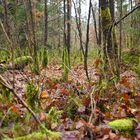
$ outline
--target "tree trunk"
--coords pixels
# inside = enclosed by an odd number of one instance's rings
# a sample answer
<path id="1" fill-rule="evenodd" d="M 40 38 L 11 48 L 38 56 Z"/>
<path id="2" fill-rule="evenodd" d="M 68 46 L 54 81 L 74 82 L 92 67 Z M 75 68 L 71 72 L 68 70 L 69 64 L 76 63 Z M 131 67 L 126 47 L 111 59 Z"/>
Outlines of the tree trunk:
<path id="1" fill-rule="evenodd" d="M 99 24 L 99 25 L 98 29 L 99 27 L 98 31 L 99 29 L 98 34 L 99 38 L 98 36 L 99 40 L 99 45 L 101 45 L 101 39 L 102 41 L 101 37 L 102 35 L 101 31 L 102 33 L 101 28 L 101 4 L 100 0 L 99 1 L 99 22 L 98 20 Z"/>
<path id="2" fill-rule="evenodd" d="M 73 1 L 75 13 L 76 24 L 78 32 L 79 39 L 80 45 L 80 50 L 82 51 L 83 57 L 84 55 L 84 51 L 83 42 L 82 37 L 83 39 L 82 35 L 81 22 L 81 0 L 79 0 L 79 8 L 78 6 L 79 10 L 80 11 L 77 10 L 75 2 Z"/>
<path id="3" fill-rule="evenodd" d="M 118 49 L 116 39 L 114 26 L 111 25 L 113 25 L 112 21 L 113 23 L 114 15 L 114 1 L 110 0 L 110 2 L 107 0 L 100 0 L 101 8 L 101 22 L 102 26 L 103 38 L 104 52 L 105 56 L 110 64 L 110 69 L 112 69 L 113 74 L 117 74 L 118 76 Z M 113 12 L 112 14 L 110 13 Z"/>
<path id="4" fill-rule="evenodd" d="M 120 35 L 119 46 L 119 61 L 121 64 L 121 57 L 122 43 L 122 20 L 120 23 L 120 28 L 119 26 L 120 30 L 119 28 Z M 122 17 L 122 4 L 123 4 L 122 0 L 120 0 L 120 9 L 119 7 L 120 11 L 120 20 Z"/>
<path id="5" fill-rule="evenodd" d="M 48 0 L 44 0 L 45 7 L 44 11 L 45 25 L 44 39 L 44 46 L 47 46 L 48 40 L 48 7 L 47 3 L 48 5 Z"/>
<path id="6" fill-rule="evenodd" d="M 84 68 L 86 72 L 87 79 L 90 81 L 90 79 L 88 73 L 88 61 L 87 63 L 88 58 L 88 54 L 89 42 L 89 34 L 90 22 L 91 10 L 92 4 L 91 0 L 90 0 L 89 4 L 88 17 L 87 25 L 86 38 L 85 48 L 84 61 Z"/>
<path id="7" fill-rule="evenodd" d="M 35 20 L 33 14 L 33 9 L 31 0 L 26 0 L 24 1 L 25 3 L 26 11 L 27 15 L 28 29 L 29 35 L 28 33 L 28 38 L 30 38 L 32 49 L 33 47 L 33 55 L 34 65 L 34 69 L 33 71 L 37 74 L 39 74 L 39 65 L 37 55 L 37 50 L 38 50 L 36 41 L 35 26 Z"/>
<path id="8" fill-rule="evenodd" d="M 66 0 L 64 0 L 64 2 L 62 3 L 64 3 L 63 7 L 64 15 L 64 47 L 66 47 L 66 41 L 67 43 L 66 34 Z"/>
<path id="9" fill-rule="evenodd" d="M 97 44 L 99 45 L 99 40 L 97 30 L 96 18 L 95 13 L 93 6 L 93 3 L 91 7 L 92 13 L 92 14 L 94 22 L 95 33 L 96 39 Z"/>
<path id="10" fill-rule="evenodd" d="M 103 37 L 104 53 L 107 58 L 107 54 L 109 57 L 112 57 L 112 45 L 111 41 L 112 43 L 111 37 L 110 28 L 112 24 L 112 20 L 110 12 L 109 4 L 108 0 L 100 0 L 101 8 L 101 21 L 102 27 Z"/>
<path id="11" fill-rule="evenodd" d="M 70 54 L 71 40 L 71 0 L 64 0 L 64 10 L 63 8 L 64 12 L 64 48 L 65 46 L 68 53 L 68 57 L 69 65 L 70 67 Z"/>
<path id="12" fill-rule="evenodd" d="M 71 41 L 71 0 L 67 0 L 67 38 L 66 36 L 67 40 L 66 47 L 67 47 L 68 55 L 69 67 L 70 65 L 70 55 Z"/>
<path id="13" fill-rule="evenodd" d="M 8 11 L 7 4 L 7 0 L 2 0 L 3 5 L 4 9 L 4 23 L 6 32 L 9 38 L 11 39 L 10 28 L 8 20 Z"/>
<path id="14" fill-rule="evenodd" d="M 114 0 L 109 0 L 110 10 L 111 15 L 112 19 L 112 21 L 114 21 L 115 15 L 114 11 L 115 13 L 114 6 Z"/>

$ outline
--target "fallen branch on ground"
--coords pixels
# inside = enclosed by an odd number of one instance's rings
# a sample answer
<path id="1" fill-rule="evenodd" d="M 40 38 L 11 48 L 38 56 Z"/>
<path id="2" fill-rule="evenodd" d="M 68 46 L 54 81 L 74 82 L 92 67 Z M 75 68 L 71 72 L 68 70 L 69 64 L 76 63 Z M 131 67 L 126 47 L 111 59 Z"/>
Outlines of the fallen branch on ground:
<path id="1" fill-rule="evenodd" d="M 44 132 L 45 132 L 48 137 L 49 140 L 57 140 L 61 139 L 61 134 L 58 132 L 52 132 L 52 131 L 47 129 L 44 125 L 42 125 L 41 121 L 38 119 L 34 112 L 26 103 L 27 102 L 23 102 L 25 101 L 21 99 L 16 92 L 12 87 L 3 77 L 3 76 L 0 75 L 0 84 L 6 88 L 10 90 L 8 91 L 11 91 L 13 94 L 20 102 L 29 112 L 30 114 L 31 112 L 31 114 L 35 120 L 40 126 Z"/>
<path id="2" fill-rule="evenodd" d="M 0 75 L 0 84 L 2 84 L 5 88 L 9 89 L 9 92 L 10 90 L 13 94 L 21 103 L 32 115 L 36 122 L 41 125 L 41 123 L 39 119 L 37 118 L 35 114 L 27 104 L 20 98 L 16 92 L 8 82 Z"/>

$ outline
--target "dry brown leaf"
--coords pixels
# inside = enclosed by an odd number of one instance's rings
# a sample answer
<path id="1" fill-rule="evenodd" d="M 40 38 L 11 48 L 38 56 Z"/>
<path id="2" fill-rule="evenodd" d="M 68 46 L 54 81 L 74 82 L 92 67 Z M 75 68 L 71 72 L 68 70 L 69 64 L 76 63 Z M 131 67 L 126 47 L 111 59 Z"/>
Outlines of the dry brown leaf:
<path id="1" fill-rule="evenodd" d="M 109 134 L 109 136 L 110 140 L 118 140 L 118 136 L 114 133 L 110 131 Z"/>

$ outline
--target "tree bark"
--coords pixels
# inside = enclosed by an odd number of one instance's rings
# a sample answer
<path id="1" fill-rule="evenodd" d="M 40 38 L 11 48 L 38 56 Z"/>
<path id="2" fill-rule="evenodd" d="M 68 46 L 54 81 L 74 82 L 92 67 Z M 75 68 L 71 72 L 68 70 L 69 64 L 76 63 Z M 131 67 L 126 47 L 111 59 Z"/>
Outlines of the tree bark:
<path id="1" fill-rule="evenodd" d="M 32 49 L 33 47 L 33 53 L 34 67 L 34 72 L 37 74 L 39 74 L 39 65 L 37 55 L 37 51 L 38 49 L 36 40 L 35 27 L 35 20 L 33 14 L 33 6 L 31 0 L 25 0 L 24 2 L 25 4 L 27 16 L 27 21 L 28 19 L 27 23 L 28 21 L 28 29 L 29 35 L 28 33 L 28 38 L 30 38 Z"/>
<path id="2" fill-rule="evenodd" d="M 64 17 L 64 47 L 66 47 L 66 41 L 67 43 L 66 34 L 66 0 L 64 0 L 63 5 Z"/>
<path id="3" fill-rule="evenodd" d="M 44 39 L 44 46 L 47 46 L 48 40 L 48 7 L 47 3 L 48 5 L 48 0 L 44 0 L 45 8 L 44 7 L 44 12 L 45 26 Z"/>
<path id="4" fill-rule="evenodd" d="M 71 40 L 71 0 L 67 0 L 67 46 L 68 54 L 70 54 Z"/>
<path id="5" fill-rule="evenodd" d="M 122 43 L 122 22 L 121 20 L 119 30 L 120 34 L 119 47 L 119 61 L 121 64 L 121 57 Z M 122 17 L 122 4 L 123 4 L 122 0 L 120 0 L 120 20 Z"/>
<path id="6" fill-rule="evenodd" d="M 89 4 L 88 15 L 87 27 L 86 36 L 85 51 L 84 60 L 84 68 L 86 72 L 87 79 L 90 81 L 90 79 L 88 73 L 88 61 L 87 63 L 88 58 L 88 54 L 89 42 L 89 34 L 90 22 L 91 10 L 92 4 L 91 0 L 90 0 Z"/>
<path id="7" fill-rule="evenodd" d="M 66 26 L 67 32 L 66 36 L 67 35 L 66 39 L 67 37 L 66 41 L 67 39 L 66 45 L 68 53 L 68 57 L 69 65 L 70 67 L 70 55 L 71 41 L 71 0 L 67 0 L 67 20 L 66 24 L 67 28 Z"/>
<path id="8" fill-rule="evenodd" d="M 97 30 L 96 18 L 94 9 L 93 8 L 93 3 L 91 7 L 92 13 L 92 14 L 94 22 L 94 26 L 96 39 L 97 44 L 99 45 L 99 40 Z"/>
<path id="9" fill-rule="evenodd" d="M 112 20 L 110 12 L 110 9 L 108 0 L 100 0 L 101 8 L 101 21 L 102 27 L 103 37 L 104 53 L 107 58 L 107 54 L 109 57 L 112 57 L 112 44 L 111 35 L 110 28 L 112 24 Z"/>
<path id="10" fill-rule="evenodd" d="M 99 21 L 99 26 L 98 29 L 99 27 L 98 31 L 99 29 L 98 34 L 99 38 L 98 36 L 99 40 L 99 45 L 101 45 L 102 39 L 101 40 L 102 36 L 101 21 L 101 4 L 100 0 L 99 1 L 99 7 L 98 5 L 99 9 L 99 15 L 98 19 L 99 17 L 98 23 Z"/>
<path id="11" fill-rule="evenodd" d="M 11 39 L 10 26 L 8 20 L 8 11 L 7 4 L 7 0 L 2 0 L 3 5 L 4 9 L 4 23 L 6 32 L 9 38 Z"/>
<path id="12" fill-rule="evenodd" d="M 115 15 L 114 4 L 114 0 L 109 0 L 110 9 L 111 17 L 112 17 L 112 21 L 116 20 L 115 19 Z"/>
<path id="13" fill-rule="evenodd" d="M 111 14 L 111 12 L 114 12 L 114 1 L 110 0 L 110 2 L 107 0 L 100 0 L 101 8 L 101 21 L 102 25 L 103 39 L 103 44 L 105 57 L 109 65 L 110 69 L 111 70 L 113 75 L 116 74 L 114 75 L 119 75 L 118 56 L 118 48 L 117 44 L 116 39 L 115 31 L 113 22 L 114 18 L 114 13 Z"/>
<path id="14" fill-rule="evenodd" d="M 84 57 L 84 49 L 83 45 L 82 36 L 81 23 L 81 1 L 79 0 L 79 9 L 78 13 L 77 10 L 75 2 L 73 1 L 75 13 L 76 23 L 77 28 L 78 32 L 79 39 L 80 43 L 80 48 L 82 52 L 82 53 Z"/>

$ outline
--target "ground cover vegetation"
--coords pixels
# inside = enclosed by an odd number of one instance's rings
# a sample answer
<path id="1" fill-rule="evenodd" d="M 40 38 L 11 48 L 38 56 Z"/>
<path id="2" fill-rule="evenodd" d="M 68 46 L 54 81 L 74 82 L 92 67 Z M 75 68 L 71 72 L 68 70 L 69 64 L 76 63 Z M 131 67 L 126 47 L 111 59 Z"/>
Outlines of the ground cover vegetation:
<path id="1" fill-rule="evenodd" d="M 140 1 L 138 0 L 44 0 L 0 0 L 0 140 L 68 140 L 140 140 Z"/>

